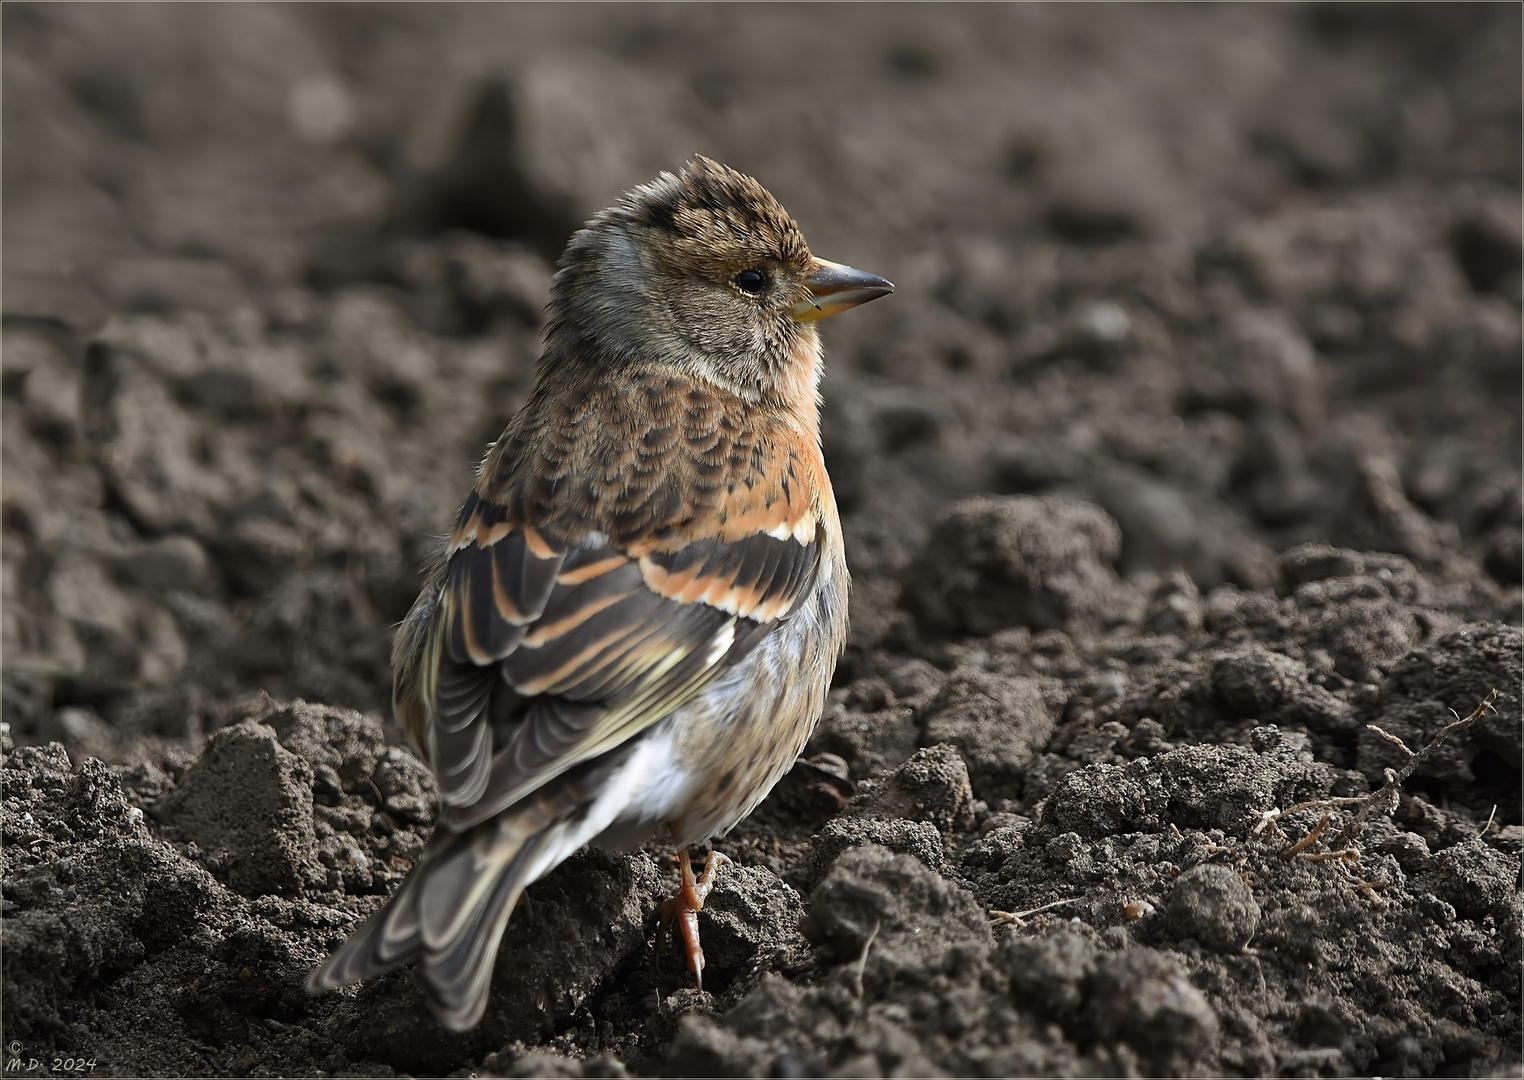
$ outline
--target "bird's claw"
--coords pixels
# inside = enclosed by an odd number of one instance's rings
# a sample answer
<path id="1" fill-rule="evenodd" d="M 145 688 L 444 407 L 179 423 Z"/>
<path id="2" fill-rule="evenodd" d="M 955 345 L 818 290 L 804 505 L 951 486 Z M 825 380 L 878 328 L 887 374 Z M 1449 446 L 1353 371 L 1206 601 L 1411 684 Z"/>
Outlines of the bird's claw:
<path id="1" fill-rule="evenodd" d="M 664 901 L 661 910 L 661 925 L 663 933 L 659 939 L 660 950 L 665 951 L 668 933 L 674 921 L 683 940 L 689 968 L 694 973 L 697 987 L 702 991 L 702 972 L 705 962 L 700 942 L 697 915 L 701 911 L 719 868 L 731 862 L 729 858 L 717 851 L 710 851 L 701 874 L 696 880 L 685 848 L 677 857 L 681 871 L 681 884 L 677 895 Z"/>

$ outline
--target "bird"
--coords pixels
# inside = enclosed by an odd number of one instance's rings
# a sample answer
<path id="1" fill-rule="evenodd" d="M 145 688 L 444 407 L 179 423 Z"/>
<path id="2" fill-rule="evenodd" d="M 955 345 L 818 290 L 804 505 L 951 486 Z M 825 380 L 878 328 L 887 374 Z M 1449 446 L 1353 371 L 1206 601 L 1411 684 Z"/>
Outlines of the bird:
<path id="1" fill-rule="evenodd" d="M 484 1015 L 499 942 L 523 890 L 587 844 L 626 852 L 665 834 L 677 852 L 681 885 L 660 911 L 663 929 L 675 927 L 700 990 L 704 963 L 696 915 L 726 858 L 714 850 L 696 877 L 687 849 L 722 836 L 756 807 L 799 756 L 819 719 L 847 633 L 849 576 L 839 515 L 820 446 L 821 320 L 893 292 L 888 279 L 813 256 L 797 222 L 756 179 L 699 155 L 627 193 L 570 237 L 553 278 L 531 394 L 480 463 L 474 485 L 392 646 L 394 715 L 435 772 L 439 801 L 435 832 L 399 889 L 308 977 L 310 991 L 330 990 L 415 961 L 435 1018 L 452 1031 L 470 1030 Z"/>

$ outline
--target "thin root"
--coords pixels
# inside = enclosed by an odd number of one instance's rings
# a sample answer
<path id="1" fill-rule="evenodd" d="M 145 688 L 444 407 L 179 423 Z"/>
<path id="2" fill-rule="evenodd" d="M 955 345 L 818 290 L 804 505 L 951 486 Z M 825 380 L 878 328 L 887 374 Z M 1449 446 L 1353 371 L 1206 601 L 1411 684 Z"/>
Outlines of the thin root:
<path id="1" fill-rule="evenodd" d="M 1287 861 L 1297 856 L 1317 841 L 1330 822 L 1329 814 L 1325 813 L 1315 827 L 1303 838 L 1281 851 L 1278 856 L 1282 861 Z"/>
<path id="2" fill-rule="evenodd" d="M 1261 811 L 1257 822 L 1251 830 L 1251 835 L 1259 835 L 1264 832 L 1268 837 L 1278 831 L 1276 820 L 1285 813 L 1277 808 L 1265 811 Z"/>
<path id="3" fill-rule="evenodd" d="M 1018 926 L 1022 925 L 1025 919 L 1033 915 L 1081 900 L 1083 897 L 1072 897 L 1051 902 L 1038 907 L 1019 912 L 1010 912 L 993 910 L 989 913 L 993 921 L 1011 924 Z"/>
<path id="4" fill-rule="evenodd" d="M 1341 838 L 1345 842 L 1352 841 L 1363 828 L 1365 820 L 1371 809 L 1381 801 L 1399 789 L 1401 785 L 1412 773 L 1432 756 L 1448 737 L 1471 726 L 1489 710 L 1495 711 L 1493 704 L 1500 694 L 1494 687 L 1470 715 L 1463 719 L 1459 718 L 1439 731 L 1429 743 L 1416 753 L 1412 753 L 1404 767 L 1392 775 L 1381 788 L 1365 797 L 1363 803 Z M 1396 739 L 1372 725 L 1367 725 L 1385 738 Z M 1395 740 L 1401 745 L 1401 740 Z"/>
<path id="5" fill-rule="evenodd" d="M 1284 810 L 1272 809 L 1259 812 L 1249 834 L 1268 838 L 1280 832 L 1279 821 L 1286 816 L 1304 811 L 1327 810 L 1349 806 L 1357 807 L 1354 817 L 1334 841 L 1344 846 L 1338 851 L 1313 856 L 1301 854 L 1326 830 L 1329 820 L 1327 813 L 1306 837 L 1278 853 L 1282 861 L 1297 857 L 1322 860 L 1349 857 L 1342 853 L 1356 850 L 1350 846 L 1362 830 L 1371 810 L 1395 794 L 1406 780 L 1433 755 L 1449 736 L 1468 728 L 1489 711 L 1496 711 L 1493 704 L 1500 694 L 1493 688 L 1471 714 L 1464 718 L 1458 718 L 1443 728 L 1421 750 L 1414 752 L 1398 737 L 1374 724 L 1367 724 L 1366 728 L 1382 739 L 1400 748 L 1409 758 L 1401 770 L 1387 770 L 1384 784 L 1376 791 L 1357 797 L 1338 797 L 1302 802 Z M 1495 805 L 1482 834 L 1490 828 L 1496 812 Z"/>
<path id="6" fill-rule="evenodd" d="M 857 962 L 854 974 L 854 980 L 857 998 L 861 999 L 865 994 L 863 980 L 867 961 L 871 947 L 879 932 L 881 925 L 881 920 L 875 919 L 874 927 L 865 941 L 862 952 Z"/>
<path id="7" fill-rule="evenodd" d="M 1415 752 L 1397 736 L 1374 724 L 1367 724 L 1365 728 L 1408 754 L 1408 763 L 1396 771 L 1387 768 L 1387 781 L 1368 795 L 1350 795 L 1338 798 L 1319 798 L 1280 810 L 1261 810 L 1250 832 L 1251 836 L 1265 835 L 1266 840 L 1280 831 L 1280 818 L 1306 810 L 1331 810 L 1341 806 L 1358 806 L 1353 820 L 1338 839 L 1348 845 L 1363 830 L 1372 809 L 1399 789 L 1418 767 L 1432 757 L 1449 736 L 1470 727 L 1489 711 L 1498 711 L 1491 704 L 1499 699 L 1497 690 L 1490 690 L 1465 720 L 1452 710 L 1448 713 L 1455 717 L 1455 724 L 1447 724 L 1419 751 Z M 1327 826 L 1327 814 L 1317 827 L 1279 855 L 1283 859 L 1290 859 L 1304 851 Z M 1499 810 L 1494 805 L 1482 831 L 1485 836 Z"/>
<path id="8" fill-rule="evenodd" d="M 1336 861 L 1358 862 L 1361 853 L 1355 847 L 1348 847 L 1333 851 L 1313 853 L 1307 852 L 1299 853 L 1297 857 L 1307 861 Z"/>
<path id="9" fill-rule="evenodd" d="M 1390 905 L 1377 894 L 1376 890 L 1390 884 L 1384 879 L 1373 879 L 1357 882 L 1354 888 L 1359 892 L 1365 895 L 1372 903 L 1381 908 L 1385 908 Z"/>
<path id="10" fill-rule="evenodd" d="M 1372 731 L 1384 740 L 1399 747 L 1402 751 L 1410 757 L 1416 756 L 1400 737 L 1386 731 L 1375 724 L 1366 724 L 1367 729 Z"/>
<path id="11" fill-rule="evenodd" d="M 1368 796 L 1334 797 L 1302 802 L 1283 810 L 1277 808 L 1259 812 L 1257 823 L 1251 828 L 1251 835 L 1259 835 L 1263 833 L 1268 837 L 1279 831 L 1278 822 L 1283 817 L 1306 811 L 1324 810 L 1363 803 Z"/>

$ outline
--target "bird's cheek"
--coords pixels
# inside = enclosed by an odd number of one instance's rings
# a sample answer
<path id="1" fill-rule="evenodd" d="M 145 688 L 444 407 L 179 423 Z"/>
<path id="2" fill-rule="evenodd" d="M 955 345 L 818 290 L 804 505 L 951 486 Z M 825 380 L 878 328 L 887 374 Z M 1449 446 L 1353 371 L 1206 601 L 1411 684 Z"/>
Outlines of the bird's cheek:
<path id="1" fill-rule="evenodd" d="M 753 335 L 743 326 L 727 320 L 706 325 L 701 329 L 698 340 L 702 349 L 711 360 L 721 367 L 731 367 L 742 357 L 748 354 L 753 348 Z"/>

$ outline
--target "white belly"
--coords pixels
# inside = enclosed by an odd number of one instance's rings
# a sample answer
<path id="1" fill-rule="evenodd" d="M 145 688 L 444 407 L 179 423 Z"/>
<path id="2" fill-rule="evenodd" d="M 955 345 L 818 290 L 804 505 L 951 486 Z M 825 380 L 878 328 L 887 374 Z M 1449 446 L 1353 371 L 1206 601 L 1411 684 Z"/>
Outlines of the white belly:
<path id="1" fill-rule="evenodd" d="M 667 824 L 679 827 L 674 842 L 681 848 L 726 832 L 753 809 L 790 768 L 818 722 L 844 634 L 845 620 L 845 573 L 827 576 L 809 601 L 732 669 L 650 730 L 625 771 L 641 769 L 626 787 L 628 802 L 594 842 L 600 847 L 628 850 L 645 842 Z M 728 774 L 736 779 L 728 789 L 719 783 Z"/>

